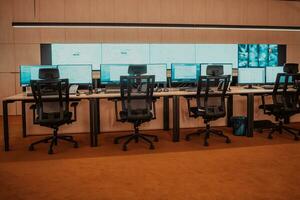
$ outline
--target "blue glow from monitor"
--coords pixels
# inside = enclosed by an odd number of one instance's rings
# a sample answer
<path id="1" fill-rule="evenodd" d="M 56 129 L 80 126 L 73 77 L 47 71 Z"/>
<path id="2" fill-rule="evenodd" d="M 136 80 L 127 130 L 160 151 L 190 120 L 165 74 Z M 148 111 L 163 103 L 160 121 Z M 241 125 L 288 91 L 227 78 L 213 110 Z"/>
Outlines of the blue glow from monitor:
<path id="1" fill-rule="evenodd" d="M 223 75 L 230 75 L 231 77 L 231 81 L 232 79 L 232 72 L 233 64 L 229 63 L 203 63 L 199 64 L 201 65 L 201 76 L 206 76 L 207 74 L 206 75 L 207 66 L 210 65 L 222 65 L 223 67 Z"/>
<path id="2" fill-rule="evenodd" d="M 92 65 L 87 65 L 84 64 L 80 65 L 58 65 L 60 79 L 69 79 L 69 84 L 92 84 Z"/>
<path id="3" fill-rule="evenodd" d="M 171 81 L 174 82 L 180 82 L 184 83 L 193 82 L 197 82 L 198 79 L 200 75 L 200 64 L 195 64 L 177 63 L 173 63 L 171 66 Z"/>
<path id="4" fill-rule="evenodd" d="M 158 83 L 166 83 L 167 81 L 167 64 L 148 64 L 147 67 L 147 74 L 145 75 L 155 75 L 155 82 Z"/>
<path id="5" fill-rule="evenodd" d="M 46 68 L 57 68 L 57 66 L 55 65 L 21 65 L 20 68 L 20 85 L 24 87 L 29 86 L 31 80 L 39 80 L 39 69 Z"/>
<path id="6" fill-rule="evenodd" d="M 101 70 L 100 75 L 101 84 L 119 84 L 120 82 L 120 76 L 128 76 L 128 69 L 129 65 L 127 64 L 102 64 L 100 70 Z"/>
<path id="7" fill-rule="evenodd" d="M 252 68 L 238 68 L 238 83 L 241 84 L 264 84 L 265 82 L 265 68 L 256 68 L 250 67 Z"/>

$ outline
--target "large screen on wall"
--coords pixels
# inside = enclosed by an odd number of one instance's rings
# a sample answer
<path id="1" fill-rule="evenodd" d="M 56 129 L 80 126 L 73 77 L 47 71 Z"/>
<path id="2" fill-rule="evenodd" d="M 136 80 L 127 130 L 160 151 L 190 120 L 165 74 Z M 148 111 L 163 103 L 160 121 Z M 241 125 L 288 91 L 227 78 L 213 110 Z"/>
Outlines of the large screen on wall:
<path id="1" fill-rule="evenodd" d="M 286 45 L 270 44 L 144 44 L 118 44 L 100 43 L 96 44 L 41 44 L 41 64 L 53 65 L 68 64 L 92 64 L 94 70 L 100 70 L 100 64 L 167 64 L 167 68 L 170 69 L 172 63 L 231 63 L 233 68 L 242 67 L 282 66 L 286 61 Z"/>
<path id="2" fill-rule="evenodd" d="M 52 44 L 51 48 L 52 60 L 52 64 L 54 65 L 75 64 L 90 64 L 92 65 L 92 69 L 95 70 L 99 69 L 101 62 L 101 44 Z"/>

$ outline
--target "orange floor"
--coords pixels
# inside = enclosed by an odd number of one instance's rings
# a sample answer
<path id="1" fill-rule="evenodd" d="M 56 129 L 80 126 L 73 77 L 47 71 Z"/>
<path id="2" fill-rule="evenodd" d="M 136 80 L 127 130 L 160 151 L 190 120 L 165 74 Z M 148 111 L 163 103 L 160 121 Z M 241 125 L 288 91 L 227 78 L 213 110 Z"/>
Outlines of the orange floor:
<path id="1" fill-rule="evenodd" d="M 142 143 L 130 143 L 128 152 L 123 152 L 120 145 L 112 144 L 113 137 L 125 133 L 105 133 L 101 135 L 99 140 L 100 146 L 95 148 L 89 147 L 89 139 L 88 134 L 73 134 L 80 143 L 80 148 L 75 149 L 69 144 L 62 142 L 55 148 L 55 155 L 47 155 L 47 144 L 40 144 L 34 152 L 28 152 L 28 144 L 42 137 L 33 136 L 23 139 L 21 136 L 20 117 L 13 117 L 11 127 L 11 142 L 12 152 L 3 152 L 2 119 L 0 124 L 1 132 L 0 140 L 1 144 L 0 159 L 0 200 L 19 199 L 95 199 L 105 200 L 126 199 L 131 200 L 135 199 L 148 200 L 159 199 L 164 200 L 168 199 L 173 200 L 182 199 L 186 200 L 199 199 L 221 200 L 234 199 L 240 200 L 273 199 L 295 200 L 300 199 L 300 141 L 296 142 L 287 135 L 275 135 L 273 140 L 266 139 L 267 134 L 255 133 L 255 137 L 251 138 L 232 136 L 230 129 L 223 128 L 232 140 L 232 144 L 225 144 L 223 139 L 211 136 L 209 148 L 203 146 L 203 138 L 195 137 L 189 142 L 182 140 L 178 143 L 171 142 L 171 132 L 157 131 L 151 131 L 161 137 L 154 150 L 148 150 L 146 145 Z M 182 137 L 194 130 L 182 130 Z"/>

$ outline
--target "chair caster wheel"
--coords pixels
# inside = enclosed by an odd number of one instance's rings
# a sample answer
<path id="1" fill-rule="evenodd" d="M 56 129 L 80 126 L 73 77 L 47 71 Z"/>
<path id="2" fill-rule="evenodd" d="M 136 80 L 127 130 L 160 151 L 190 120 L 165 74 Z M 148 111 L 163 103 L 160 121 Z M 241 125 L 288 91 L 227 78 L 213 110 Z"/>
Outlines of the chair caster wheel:
<path id="1" fill-rule="evenodd" d="M 208 142 L 204 142 L 204 146 L 207 146 L 205 147 L 209 146 L 209 143 Z"/>
<path id="2" fill-rule="evenodd" d="M 53 150 L 51 148 L 49 151 L 48 149 L 48 154 L 53 154 Z"/>
<path id="3" fill-rule="evenodd" d="M 188 141 L 190 141 L 190 137 L 186 136 L 185 140 Z"/>
<path id="4" fill-rule="evenodd" d="M 299 141 L 299 138 L 297 137 L 294 138 L 295 141 Z"/>
<path id="5" fill-rule="evenodd" d="M 274 138 L 270 135 L 269 134 L 268 139 L 272 139 Z"/>
<path id="6" fill-rule="evenodd" d="M 159 140 L 158 136 L 157 138 L 156 136 L 154 139 L 154 142 L 158 142 Z"/>
<path id="7" fill-rule="evenodd" d="M 74 146 L 72 147 L 77 148 L 79 147 L 78 143 L 74 143 Z"/>
<path id="8" fill-rule="evenodd" d="M 228 139 L 226 139 L 226 143 L 229 143 L 227 144 L 231 143 L 231 141 L 228 137 Z"/>
<path id="9" fill-rule="evenodd" d="M 149 149 L 153 150 L 154 149 L 155 149 L 154 145 L 150 145 Z"/>
<path id="10" fill-rule="evenodd" d="M 29 147 L 29 151 L 34 151 L 34 147 L 30 145 Z"/>
<path id="11" fill-rule="evenodd" d="M 127 146 L 123 146 L 123 151 L 127 151 L 127 149 L 128 151 Z"/>

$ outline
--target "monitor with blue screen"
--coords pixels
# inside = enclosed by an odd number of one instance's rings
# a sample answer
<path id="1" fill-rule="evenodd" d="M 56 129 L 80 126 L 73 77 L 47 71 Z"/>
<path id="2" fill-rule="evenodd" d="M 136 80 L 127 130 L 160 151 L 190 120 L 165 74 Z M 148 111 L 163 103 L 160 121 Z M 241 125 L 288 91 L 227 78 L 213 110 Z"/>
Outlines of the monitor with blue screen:
<path id="1" fill-rule="evenodd" d="M 92 84 L 92 65 L 86 64 L 76 64 L 72 65 L 58 65 L 59 72 L 61 80 L 62 79 L 69 79 L 69 84 L 73 84 L 86 85 Z"/>
<path id="2" fill-rule="evenodd" d="M 44 68 L 57 68 L 57 66 L 55 65 L 21 65 L 20 68 L 20 84 L 23 88 L 24 87 L 30 86 L 30 81 L 33 80 L 39 80 L 39 69 Z"/>
<path id="3" fill-rule="evenodd" d="M 172 82 L 183 83 L 192 83 L 197 82 L 198 79 L 200 75 L 200 64 L 196 64 L 178 63 L 173 63 L 171 66 L 171 80 Z"/>
<path id="4" fill-rule="evenodd" d="M 119 84 L 120 82 L 120 76 L 128 76 L 128 70 L 129 64 L 102 64 L 100 68 L 100 78 L 101 84 Z"/>
<path id="5" fill-rule="evenodd" d="M 209 65 L 222 65 L 223 67 L 223 75 L 230 75 L 231 77 L 231 81 L 232 79 L 232 72 L 233 64 L 231 63 L 203 63 L 199 64 L 201 65 L 201 76 L 205 76 L 207 75 L 206 73 L 208 64 Z"/>
<path id="6" fill-rule="evenodd" d="M 238 83 L 241 84 L 248 84 L 250 89 L 252 84 L 264 84 L 265 82 L 265 68 L 263 67 L 255 67 L 257 68 L 252 67 L 250 68 L 238 68 Z"/>
<path id="7" fill-rule="evenodd" d="M 155 75 L 155 82 L 158 83 L 166 83 L 167 81 L 167 64 L 148 64 L 147 67 L 147 71 L 146 75 Z"/>

